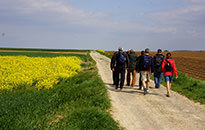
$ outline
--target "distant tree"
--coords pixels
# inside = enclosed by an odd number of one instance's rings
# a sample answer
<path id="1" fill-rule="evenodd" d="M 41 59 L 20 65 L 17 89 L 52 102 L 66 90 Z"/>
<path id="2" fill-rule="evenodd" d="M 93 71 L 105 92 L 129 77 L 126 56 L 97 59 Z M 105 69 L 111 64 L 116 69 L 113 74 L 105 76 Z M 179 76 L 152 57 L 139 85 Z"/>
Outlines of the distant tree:
<path id="1" fill-rule="evenodd" d="M 168 50 L 164 50 L 164 52 L 170 52 Z"/>

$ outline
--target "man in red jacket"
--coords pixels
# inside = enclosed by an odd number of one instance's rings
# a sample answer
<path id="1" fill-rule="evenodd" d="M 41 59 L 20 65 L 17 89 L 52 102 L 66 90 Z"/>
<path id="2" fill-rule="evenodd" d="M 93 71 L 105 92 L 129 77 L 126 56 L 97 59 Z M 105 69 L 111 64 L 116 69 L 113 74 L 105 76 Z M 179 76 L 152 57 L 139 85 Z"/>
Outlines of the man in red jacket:
<path id="1" fill-rule="evenodd" d="M 163 73 L 166 84 L 167 92 L 167 97 L 171 97 L 170 96 L 171 82 L 173 81 L 172 78 L 173 80 L 173 75 L 175 75 L 176 80 L 177 78 L 177 71 L 175 63 L 176 62 L 172 59 L 171 54 L 172 53 L 167 53 L 166 55 L 166 59 L 163 60 L 161 68 Z"/>

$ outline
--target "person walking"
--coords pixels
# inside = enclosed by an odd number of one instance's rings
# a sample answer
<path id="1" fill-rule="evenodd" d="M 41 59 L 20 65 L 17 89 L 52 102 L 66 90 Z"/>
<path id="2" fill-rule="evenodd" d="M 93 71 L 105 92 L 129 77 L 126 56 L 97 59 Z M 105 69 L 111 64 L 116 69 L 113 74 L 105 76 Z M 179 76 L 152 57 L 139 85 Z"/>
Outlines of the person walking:
<path id="1" fill-rule="evenodd" d="M 159 49 L 158 48 L 157 53 L 153 58 L 153 63 L 154 67 L 153 65 L 154 71 L 154 76 L 155 88 L 160 88 L 160 86 L 162 78 L 163 72 L 162 74 L 161 66 L 164 59 L 164 55 L 162 55 L 162 51 L 163 50 Z"/>
<path id="2" fill-rule="evenodd" d="M 114 70 L 116 70 L 116 64 L 114 64 L 114 57 L 117 52 L 114 52 L 113 56 L 112 56 L 110 65 L 111 69 L 111 71 L 114 67 Z M 113 71 L 112 72 L 113 81 L 113 85 L 116 85 L 116 71 Z"/>
<path id="3" fill-rule="evenodd" d="M 129 67 L 127 71 L 127 85 L 130 86 L 130 75 L 132 72 L 132 80 L 131 87 L 135 87 L 134 86 L 136 82 L 136 69 L 138 57 L 137 53 L 136 55 L 133 49 L 132 50 L 131 48 L 130 53 L 128 53 L 129 63 Z"/>
<path id="4" fill-rule="evenodd" d="M 140 65 L 140 70 L 142 71 L 140 71 L 142 78 L 141 76 L 142 83 L 144 90 L 144 95 L 148 93 L 149 89 L 149 84 L 151 76 L 152 70 L 153 72 L 152 63 L 152 56 L 149 55 L 149 50 L 150 52 L 149 48 L 146 48 L 145 51 L 145 53 L 142 57 L 139 62 L 141 63 L 139 63 Z"/>
<path id="5" fill-rule="evenodd" d="M 121 46 L 118 48 L 118 52 L 114 55 L 113 60 L 112 66 L 116 65 L 116 68 L 114 68 L 113 66 L 112 71 L 116 71 L 116 85 L 115 83 L 116 87 L 114 88 L 118 89 L 119 85 L 119 80 L 120 82 L 120 89 L 121 91 L 124 85 L 125 75 L 126 68 L 129 68 L 129 60 L 128 56 L 124 51 L 123 53 L 123 48 Z M 120 75 L 120 79 L 119 77 Z"/>
<path id="6" fill-rule="evenodd" d="M 138 60 L 137 67 L 136 67 L 139 74 L 139 90 L 143 89 L 142 88 L 142 77 L 140 71 L 142 71 L 141 68 L 143 67 L 140 67 L 140 60 L 142 60 L 143 56 L 145 53 L 144 49 L 143 51 L 142 49 L 141 54 L 138 58 Z"/>
<path id="7" fill-rule="evenodd" d="M 166 55 L 166 59 L 163 60 L 161 68 L 163 72 L 164 78 L 166 83 L 167 95 L 165 96 L 170 97 L 171 82 L 173 82 L 173 75 L 175 75 L 176 80 L 177 78 L 177 71 L 175 63 L 176 62 L 172 59 L 171 54 L 169 51 Z"/>

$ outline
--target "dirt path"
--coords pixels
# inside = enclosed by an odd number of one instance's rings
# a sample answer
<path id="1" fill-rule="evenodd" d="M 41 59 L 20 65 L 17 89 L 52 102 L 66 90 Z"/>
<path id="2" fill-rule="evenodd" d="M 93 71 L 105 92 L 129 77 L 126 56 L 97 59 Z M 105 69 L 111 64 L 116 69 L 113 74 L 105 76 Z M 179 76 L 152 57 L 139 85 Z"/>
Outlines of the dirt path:
<path id="1" fill-rule="evenodd" d="M 115 89 L 112 85 L 112 73 L 110 69 L 110 59 L 104 56 L 103 56 L 96 52 L 92 52 L 91 55 L 93 59 L 97 62 L 97 67 L 99 71 L 99 74 L 104 82 L 107 86 L 112 105 L 112 114 L 114 119 L 123 127 L 128 130 L 205 130 L 205 105 L 199 105 L 199 103 L 194 103 L 185 97 L 178 94 L 172 91 L 170 98 L 166 97 L 166 90 L 163 86 L 159 89 L 155 89 L 152 81 L 150 91 L 149 95 L 143 95 L 143 90 L 138 90 L 138 81 L 134 88 L 128 86 L 124 86 L 124 89 L 121 91 Z"/>

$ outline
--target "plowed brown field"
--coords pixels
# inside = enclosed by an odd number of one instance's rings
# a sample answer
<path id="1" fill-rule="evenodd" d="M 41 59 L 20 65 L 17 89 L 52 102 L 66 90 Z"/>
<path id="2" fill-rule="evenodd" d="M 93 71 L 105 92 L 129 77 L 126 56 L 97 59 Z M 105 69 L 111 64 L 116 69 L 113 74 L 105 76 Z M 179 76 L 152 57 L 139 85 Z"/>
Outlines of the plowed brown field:
<path id="1" fill-rule="evenodd" d="M 203 80 L 205 80 L 205 52 L 171 52 L 172 56 L 173 59 L 175 60 L 177 68 L 178 71 L 181 72 L 188 74 L 189 76 Z M 106 53 L 112 54 L 115 52 L 113 51 L 106 51 Z M 150 53 L 152 56 L 156 54 L 156 52 L 152 52 Z M 140 52 L 136 52 L 136 54 L 140 55 Z M 166 55 L 166 52 L 163 52 L 163 55 Z"/>

